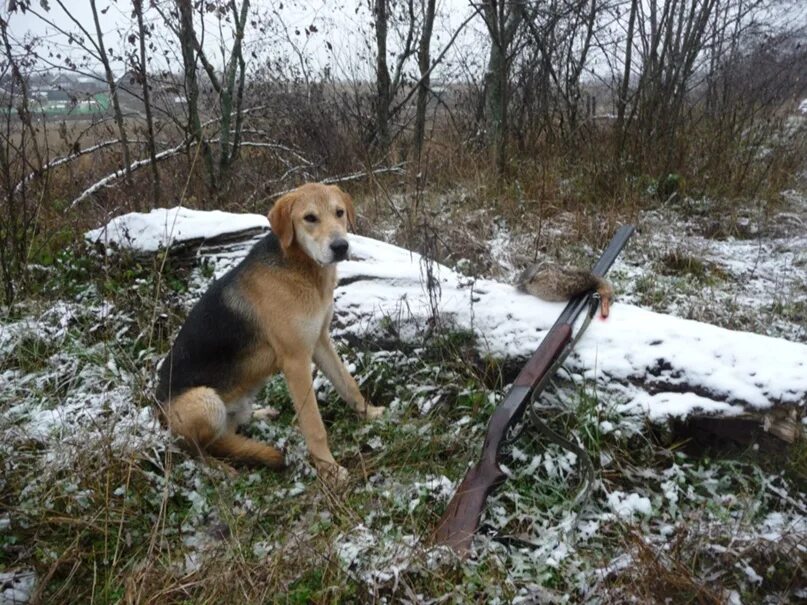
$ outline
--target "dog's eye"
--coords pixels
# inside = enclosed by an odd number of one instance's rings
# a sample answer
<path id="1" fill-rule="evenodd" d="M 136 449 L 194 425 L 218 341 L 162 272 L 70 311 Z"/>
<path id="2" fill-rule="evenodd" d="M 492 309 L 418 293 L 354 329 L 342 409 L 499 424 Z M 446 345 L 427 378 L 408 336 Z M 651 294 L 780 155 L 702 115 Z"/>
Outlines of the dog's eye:
<path id="1" fill-rule="evenodd" d="M 314 214 L 313 213 L 309 213 L 304 216 L 304 220 L 310 223 L 315 223 L 318 221 L 318 217 Z"/>
<path id="2" fill-rule="evenodd" d="M 336 212 L 336 217 L 341 218 L 344 214 L 344 209 L 337 209 Z"/>

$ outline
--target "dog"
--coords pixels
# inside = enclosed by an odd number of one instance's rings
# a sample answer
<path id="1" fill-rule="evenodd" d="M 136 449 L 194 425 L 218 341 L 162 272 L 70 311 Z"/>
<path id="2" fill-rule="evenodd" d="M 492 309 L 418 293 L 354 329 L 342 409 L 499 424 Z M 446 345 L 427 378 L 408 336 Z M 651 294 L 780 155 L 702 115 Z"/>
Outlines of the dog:
<path id="1" fill-rule="evenodd" d="M 299 426 L 319 475 L 328 482 L 343 482 L 349 474 L 333 457 L 315 396 L 312 377 L 312 360 L 333 385 L 341 398 L 366 420 L 382 416 L 384 408 L 368 404 L 335 350 L 329 331 L 332 316 L 337 263 L 348 258 L 347 229 L 356 221 L 352 198 L 337 186 L 308 183 L 280 197 L 268 214 L 272 232 L 259 241 L 239 264 L 212 284 L 191 310 L 160 369 L 157 396 L 163 418 L 170 431 L 199 453 L 232 461 L 281 469 L 284 465 L 284 455 L 275 448 L 237 433 L 237 428 L 251 420 L 253 398 L 273 373 L 282 372 L 287 383 Z"/>

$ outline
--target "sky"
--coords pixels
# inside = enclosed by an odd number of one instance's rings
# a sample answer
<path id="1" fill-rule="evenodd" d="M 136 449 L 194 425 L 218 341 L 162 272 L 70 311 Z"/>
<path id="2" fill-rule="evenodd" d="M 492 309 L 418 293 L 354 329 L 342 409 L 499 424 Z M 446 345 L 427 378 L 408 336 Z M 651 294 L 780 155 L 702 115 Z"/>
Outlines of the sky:
<path id="1" fill-rule="evenodd" d="M 290 64 L 299 66 L 301 53 L 309 58 L 309 64 L 314 70 L 328 68 L 332 74 L 352 77 L 366 77 L 374 65 L 366 41 L 371 32 L 369 28 L 370 18 L 367 1 L 343 0 L 288 0 L 284 3 L 267 0 L 252 0 L 252 10 L 254 19 L 245 36 L 244 47 L 254 65 L 285 58 Z M 53 53 L 52 62 L 60 64 L 67 55 L 77 62 L 81 54 L 67 42 L 66 37 L 41 20 L 34 12 L 44 15 L 61 28 L 72 31 L 78 30 L 55 0 L 47 0 L 51 10 L 43 11 L 38 0 L 31 0 L 33 10 L 24 14 L 17 12 L 9 17 L 9 30 L 17 41 L 33 36 L 41 41 L 39 48 Z M 98 0 L 99 18 L 106 45 L 118 51 L 123 48 L 134 49 L 125 40 L 136 31 L 136 22 L 132 14 L 130 0 Z M 438 0 L 437 16 L 433 42 L 433 56 L 437 55 L 459 25 L 473 12 L 469 0 Z M 174 37 L 167 32 L 161 18 L 146 0 L 146 21 L 157 25 L 154 39 L 160 49 L 150 55 L 151 68 L 163 69 L 168 65 L 178 63 L 179 49 Z M 222 40 L 228 43 L 233 37 L 228 23 L 222 28 L 220 22 L 211 15 L 206 19 L 205 48 L 213 64 L 223 65 L 220 48 Z M 474 21 L 464 28 L 455 45 L 461 53 L 445 57 L 450 61 L 465 58 L 478 51 L 484 52 L 480 25 Z M 89 0 L 61 0 L 63 4 L 82 25 L 94 34 L 94 28 Z M 124 70 L 123 61 L 112 66 L 117 73 Z M 390 45 L 391 53 L 399 46 L 391 35 Z M 160 4 L 167 7 L 171 3 L 164 0 Z M 313 24 L 317 30 L 305 32 Z M 57 53 L 62 55 L 62 59 L 54 58 Z"/>
<path id="2" fill-rule="evenodd" d="M 373 80 L 375 51 L 368 45 L 372 36 L 369 0 L 252 0 L 252 14 L 244 42 L 249 68 L 253 70 L 269 64 L 272 73 L 285 69 L 298 75 L 306 71 L 315 80 L 325 69 L 338 80 Z M 481 19 L 475 18 L 464 28 L 442 63 L 434 72 L 435 79 L 443 78 L 465 79 L 471 76 L 478 78 L 484 70 L 488 44 Z M 78 62 L 80 54 L 64 37 L 31 12 L 24 14 L 17 12 L 9 17 L 9 31 L 17 41 L 36 36 L 41 42 L 38 47 L 51 64 L 63 64 L 65 55 Z M 130 0 L 96 0 L 106 45 L 117 51 L 135 49 L 126 39 L 136 30 Z M 144 0 L 146 22 L 155 24 L 155 51 L 150 54 L 150 70 L 179 70 L 180 63 L 178 44 L 148 0 Z M 473 12 L 470 0 L 439 0 L 431 56 L 436 57 L 457 29 Z M 211 14 L 205 20 L 204 46 L 212 63 L 221 69 L 225 63 L 221 49 L 222 40 L 226 47 L 232 39 L 231 28 Z M 771 0 L 775 7 L 767 18 L 772 22 L 802 25 L 807 31 L 807 2 L 803 0 Z M 47 16 L 64 29 L 76 30 L 56 0 L 30 0 L 35 11 Z M 93 32 L 92 14 L 89 0 L 60 0 L 83 26 Z M 592 77 L 607 78 L 611 72 L 604 55 L 595 50 L 590 55 L 589 72 L 582 75 L 584 80 Z M 624 24 L 617 20 L 609 23 L 611 37 L 624 36 Z M 391 32 L 389 45 L 391 54 L 403 44 Z M 115 61 L 113 69 L 119 76 L 126 68 L 124 61 Z M 173 6 L 173 0 L 158 0 L 159 6 Z M 50 4 L 50 11 L 43 11 L 41 3 Z M 301 69 L 302 57 L 306 57 L 306 70 Z M 390 56 L 390 67 L 394 66 L 394 57 Z M 91 70 L 99 71 L 97 63 Z"/>

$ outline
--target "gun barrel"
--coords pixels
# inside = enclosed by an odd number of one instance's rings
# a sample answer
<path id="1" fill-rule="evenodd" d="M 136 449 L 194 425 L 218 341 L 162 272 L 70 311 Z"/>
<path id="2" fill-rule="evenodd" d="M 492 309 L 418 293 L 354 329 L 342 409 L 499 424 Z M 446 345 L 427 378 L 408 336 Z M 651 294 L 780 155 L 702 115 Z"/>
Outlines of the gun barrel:
<path id="1" fill-rule="evenodd" d="M 458 553 L 467 552 L 480 521 L 487 497 L 506 477 L 498 464 L 498 452 L 509 428 L 523 416 L 531 392 L 562 353 L 571 339 L 572 327 L 568 324 L 556 323 L 547 334 L 529 361 L 521 371 L 502 402 L 495 409 L 489 421 L 480 461 L 470 469 L 454 494 L 432 535 L 432 542 L 448 545 Z"/>
<path id="2" fill-rule="evenodd" d="M 571 299 L 563 311 L 519 374 L 510 390 L 491 416 L 479 462 L 469 470 L 452 498 L 431 537 L 433 543 L 448 545 L 459 554 L 466 554 L 479 524 L 488 495 L 507 478 L 498 465 L 498 454 L 508 430 L 521 419 L 532 391 L 547 377 L 547 373 L 562 361 L 571 346 L 572 325 L 587 306 L 592 294 L 587 293 Z M 634 226 L 626 225 L 619 228 L 591 272 L 598 276 L 604 276 L 634 231 Z"/>

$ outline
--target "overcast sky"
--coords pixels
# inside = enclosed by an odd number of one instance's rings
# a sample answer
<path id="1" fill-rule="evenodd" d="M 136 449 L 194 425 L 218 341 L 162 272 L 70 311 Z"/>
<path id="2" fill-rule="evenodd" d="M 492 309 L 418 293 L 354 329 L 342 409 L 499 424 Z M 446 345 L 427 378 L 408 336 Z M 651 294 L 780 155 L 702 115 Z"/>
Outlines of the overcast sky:
<path id="1" fill-rule="evenodd" d="M 247 53 L 256 53 L 249 61 L 252 69 L 270 59 L 277 60 L 284 57 L 292 63 L 299 64 L 298 51 L 311 58 L 312 68 L 319 69 L 327 67 L 337 76 L 366 77 L 372 72 L 373 64 L 366 42 L 369 32 L 370 15 L 367 1 L 287 0 L 279 11 L 280 2 L 269 0 L 252 0 L 253 26 L 248 27 L 244 42 Z M 43 54 L 53 53 L 52 63 L 64 63 L 56 54 L 68 55 L 76 62 L 81 54 L 58 31 L 31 12 L 24 14 L 18 12 L 10 16 L 9 28 L 14 38 L 35 37 L 42 41 L 38 47 Z M 97 0 L 100 21 L 107 47 L 112 47 L 117 52 L 130 47 L 125 39 L 136 30 L 136 22 L 131 14 L 131 0 Z M 468 0 L 438 0 L 438 14 L 434 31 L 433 56 L 437 55 L 456 29 L 473 12 Z M 175 70 L 179 51 L 175 38 L 166 31 L 160 17 L 146 0 L 146 20 L 158 26 L 154 40 L 160 48 L 151 57 L 151 69 L 161 69 L 172 63 Z M 215 65 L 221 65 L 221 40 L 231 40 L 231 28 L 211 15 L 206 19 L 205 47 Z M 463 32 L 455 45 L 459 54 L 449 53 L 446 58 L 451 61 L 485 50 L 480 33 L 481 24 L 473 21 Z M 50 10 L 44 11 L 37 0 L 32 0 L 33 9 L 66 31 L 78 31 L 78 26 L 72 22 L 55 0 L 49 0 Z M 89 0 L 61 0 L 72 16 L 94 35 L 94 27 Z M 306 35 L 305 28 L 313 24 L 317 31 Z M 119 73 L 125 68 L 119 61 L 113 68 Z M 391 33 L 390 50 L 396 49 L 394 37 Z"/>
<path id="2" fill-rule="evenodd" d="M 371 36 L 369 0 L 252 0 L 252 17 L 244 42 L 249 68 L 254 70 L 270 63 L 272 71 L 277 72 L 277 62 L 299 67 L 301 55 L 309 58 L 313 71 L 327 69 L 338 79 L 373 79 L 374 52 L 367 44 Z M 481 19 L 475 18 L 463 31 L 440 67 L 435 72 L 436 77 L 449 74 L 455 78 L 473 73 L 477 78 L 483 71 L 488 44 Z M 18 12 L 10 16 L 9 27 L 12 36 L 18 40 L 32 36 L 42 41 L 37 48 L 54 64 L 63 64 L 65 54 L 77 62 L 79 55 L 75 45 L 69 45 L 66 38 L 31 12 L 24 14 Z M 131 0 L 96 0 L 106 45 L 118 53 L 135 49 L 125 41 L 136 28 L 131 12 Z M 432 58 L 437 56 L 456 30 L 473 11 L 470 0 L 438 0 L 432 52 Z M 150 69 L 180 68 L 179 51 L 175 37 L 169 33 L 149 0 L 145 0 L 146 20 L 158 26 L 153 39 L 159 48 L 150 57 Z M 210 14 L 205 20 L 204 41 L 207 53 L 214 65 L 221 67 L 224 63 L 220 49 L 222 40 L 227 42 L 232 38 L 229 23 L 223 23 Z M 768 18 L 773 22 L 807 25 L 807 0 L 774 0 L 776 9 Z M 31 0 L 34 9 L 68 32 L 78 30 L 55 0 L 48 0 L 50 11 L 43 11 L 39 0 Z M 88 30 L 95 33 L 89 0 L 61 0 L 73 16 Z M 583 74 L 584 80 L 596 73 L 604 77 L 610 72 L 603 54 L 594 50 L 589 57 L 589 74 Z M 612 20 L 607 26 L 612 30 L 603 39 L 624 36 L 624 24 Z M 390 32 L 390 53 L 401 46 Z M 125 67 L 123 61 L 113 64 L 114 71 L 121 73 Z M 174 4 L 169 0 L 158 0 L 161 6 Z M 306 36 L 306 28 L 312 25 L 317 29 Z M 101 66 L 91 68 L 97 72 Z"/>

